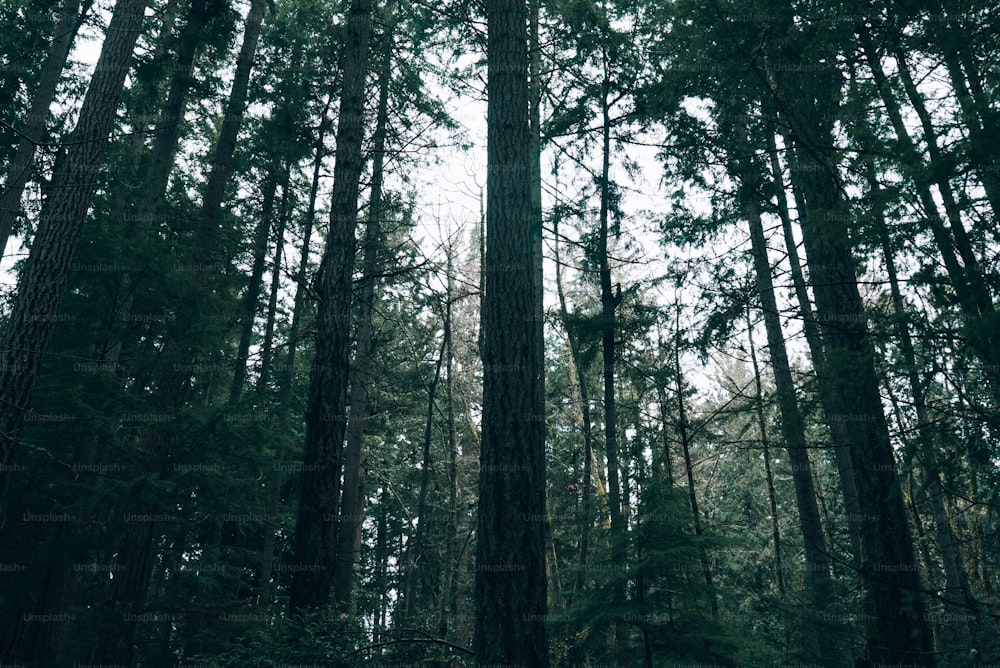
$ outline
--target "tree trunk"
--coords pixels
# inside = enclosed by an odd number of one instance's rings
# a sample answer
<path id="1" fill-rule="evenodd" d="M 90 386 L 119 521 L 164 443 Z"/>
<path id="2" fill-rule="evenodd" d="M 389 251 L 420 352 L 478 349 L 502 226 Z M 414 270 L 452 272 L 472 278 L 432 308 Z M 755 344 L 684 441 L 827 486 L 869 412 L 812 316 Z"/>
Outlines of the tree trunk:
<path id="1" fill-rule="evenodd" d="M 825 605 L 830 594 L 830 557 L 823 532 L 813 484 L 811 463 L 808 454 L 804 422 L 799 408 L 779 316 L 764 232 L 755 186 L 756 177 L 748 172 L 754 167 L 740 167 L 743 178 L 742 206 L 749 224 L 757 291 L 760 297 L 772 369 L 774 374 L 783 435 L 789 457 L 806 557 L 806 579 L 813 604 L 820 606 Z"/>
<path id="2" fill-rule="evenodd" d="M 815 297 L 817 319 L 826 352 L 825 364 L 817 368 L 820 382 L 830 387 L 836 403 L 827 418 L 845 423 L 851 444 L 851 454 L 861 513 L 861 561 L 859 565 L 864 596 L 865 630 L 868 659 L 874 663 L 903 663 L 934 664 L 932 638 L 923 613 L 924 607 L 909 527 L 897 480 L 888 427 L 883 413 L 874 356 L 858 286 L 847 224 L 848 210 L 841 198 L 839 174 L 827 147 L 834 146 L 831 130 L 833 114 L 815 103 L 828 83 L 784 67 L 775 73 L 777 92 L 795 140 L 796 159 L 801 166 L 794 186 L 801 189 L 807 208 L 801 224 Z M 782 19 L 789 38 L 796 37 L 788 6 Z M 776 62 L 781 66 L 790 62 L 789 45 L 784 44 Z"/>
<path id="3" fill-rule="evenodd" d="M 965 570 L 959 546 L 952 533 L 950 520 L 944 504 L 946 493 L 941 481 L 939 464 L 935 448 L 932 419 L 928 412 L 926 398 L 919 374 L 915 349 L 909 329 L 907 312 L 904 303 L 887 226 L 883 213 L 877 204 L 873 204 L 872 216 L 885 262 L 896 330 L 903 362 L 903 369 L 909 386 L 916 415 L 916 434 L 919 447 L 916 457 L 922 464 L 928 500 L 933 514 L 935 538 L 945 576 L 944 601 L 950 605 L 952 611 L 975 611 L 976 607 L 964 586 L 962 575 Z M 972 646 L 969 624 L 948 622 L 947 626 L 957 646 L 966 647 Z M 874 203 L 881 201 L 878 182 L 871 162 L 864 165 L 870 201 Z"/>
<path id="4" fill-rule="evenodd" d="M 755 385 L 755 410 L 761 442 L 765 471 L 765 480 L 767 489 L 772 530 L 772 543 L 774 558 L 774 570 L 779 593 L 783 599 L 786 591 L 782 564 L 780 527 L 767 433 L 764 411 L 764 403 L 761 377 L 753 337 L 753 324 L 748 303 L 747 312 L 748 340 Z"/>
<path id="5" fill-rule="evenodd" d="M 609 101 L 610 75 L 605 53 L 605 63 L 601 102 L 602 140 L 602 167 L 600 175 L 600 197 L 597 248 L 601 294 L 601 326 L 603 369 L 604 426 L 611 528 L 611 559 L 616 566 L 624 567 L 627 560 L 625 518 L 622 511 L 617 419 L 617 407 L 615 391 L 616 339 L 616 309 L 621 299 L 621 287 L 614 293 L 609 260 L 610 176 L 611 131 L 610 105 Z M 626 631 L 624 623 L 616 623 L 615 628 L 615 643 L 619 658 L 623 661 L 626 648 Z M 626 581 L 620 577 L 614 584 L 612 605 L 619 607 L 624 605 Z"/>
<path id="6" fill-rule="evenodd" d="M 680 341 L 679 318 L 680 305 L 678 303 L 674 347 L 674 370 L 676 375 L 678 416 L 676 426 L 676 430 L 680 439 L 688 489 L 689 505 L 692 515 L 695 534 L 699 538 L 703 535 L 703 531 L 693 474 L 693 466 L 690 451 L 689 425 L 684 398 L 684 385 L 680 362 Z M 712 613 L 713 617 L 718 616 L 718 605 L 714 588 L 714 579 L 711 565 L 704 544 L 698 542 L 699 554 L 703 577 L 709 592 Z"/>
<path id="7" fill-rule="evenodd" d="M 904 86 L 921 122 L 931 158 L 931 166 L 926 166 L 915 145 L 904 122 L 900 106 L 892 92 L 888 79 L 883 71 L 877 50 L 867 29 L 858 28 L 868 62 L 902 152 L 902 158 L 913 181 L 927 221 L 964 315 L 971 323 L 982 322 L 987 326 L 975 328 L 975 334 L 966 337 L 975 353 L 981 360 L 995 398 L 1000 396 L 1000 375 L 995 343 L 996 333 L 989 325 L 993 320 L 994 304 L 962 221 L 960 208 L 955 199 L 931 119 L 914 84 L 905 60 L 900 61 L 899 67 Z M 944 226 L 930 188 L 932 179 L 937 183 L 952 232 Z M 895 58 L 904 58 L 898 50 Z M 956 248 L 961 258 L 961 264 L 956 256 Z"/>
<path id="8" fill-rule="evenodd" d="M 0 413 L 0 502 L 3 497 L 11 455 L 28 412 L 39 369 L 56 321 L 63 291 L 97 181 L 95 175 L 101 166 L 135 45 L 139 35 L 146 5 L 145 0 L 119 0 L 113 14 L 95 71 L 82 104 L 78 122 L 63 153 L 57 161 L 52 180 L 52 191 L 43 208 L 30 254 L 20 279 L 15 304 L 0 346 L 0 394 L 4 399 Z"/>
<path id="9" fill-rule="evenodd" d="M 43 63 L 37 85 L 14 157 L 8 166 L 7 177 L 0 187 L 0 257 L 10 237 L 14 234 L 21 211 L 21 200 L 27 183 L 31 176 L 36 146 L 46 141 L 45 123 L 56 94 L 56 90 L 73 42 L 92 5 L 92 0 L 86 0 L 81 8 L 81 0 L 65 0 L 59 11 L 60 18 L 55 27 L 47 55 Z"/>
<path id="10" fill-rule="evenodd" d="M 245 20 L 243 41 L 237 61 L 233 83 L 218 137 L 212 157 L 211 169 L 204 193 L 194 241 L 193 265 L 197 267 L 210 263 L 214 256 L 222 221 L 222 205 L 225 198 L 225 190 L 231 174 L 236 144 L 246 108 L 251 73 L 266 8 L 266 0 L 252 0 Z"/>
<path id="11" fill-rule="evenodd" d="M 367 76 L 372 7 L 372 0 L 352 0 L 347 19 L 346 35 L 341 60 L 343 80 L 336 143 L 336 161 L 331 199 L 330 229 L 317 283 L 319 302 L 317 321 L 316 350 L 311 377 L 306 423 L 306 439 L 301 493 L 295 535 L 295 557 L 299 570 L 295 573 L 290 594 L 290 606 L 293 611 L 323 606 L 329 599 L 336 553 L 335 519 L 340 493 L 341 462 L 346 428 L 346 395 L 349 376 L 349 361 L 352 285 L 360 178 L 364 163 L 362 152 L 365 82 Z"/>
<path id="12" fill-rule="evenodd" d="M 364 489 L 365 461 L 364 440 L 372 413 L 372 394 L 374 383 L 374 360 L 375 348 L 372 316 L 376 293 L 377 275 L 380 263 L 383 172 L 387 126 L 393 42 L 391 26 L 385 37 L 386 41 L 380 78 L 376 125 L 373 137 L 373 158 L 371 191 L 364 245 L 363 268 L 356 338 L 356 349 L 351 378 L 351 400 L 344 458 L 344 485 L 337 537 L 338 553 L 333 572 L 334 602 L 342 609 L 350 604 L 355 564 L 360 563 L 361 533 L 365 503 Z"/>
<path id="13" fill-rule="evenodd" d="M 560 308 L 560 317 L 566 334 L 570 352 L 571 382 L 575 381 L 578 390 L 580 411 L 580 419 L 583 442 L 583 469 L 580 512 L 581 520 L 578 562 L 580 566 L 580 572 L 577 579 L 576 590 L 582 590 L 585 585 L 585 575 L 589 549 L 589 539 L 593 521 L 592 498 L 591 484 L 595 473 L 592 463 L 594 459 L 589 387 L 587 383 L 578 334 L 568 311 L 562 279 L 562 263 L 559 250 L 560 240 L 558 221 L 554 216 L 553 221 L 553 243 L 555 258 L 556 285 Z"/>
<path id="14" fill-rule="evenodd" d="M 416 613 L 416 604 L 424 602 L 428 579 L 430 575 L 430 563 L 424 563 L 424 543 L 429 521 L 427 510 L 427 498 L 430 486 L 430 478 L 432 466 L 432 457 L 431 452 L 433 420 L 436 406 L 435 401 L 436 390 L 439 383 L 445 355 L 446 341 L 442 341 L 442 345 L 435 368 L 434 375 L 428 387 L 428 398 L 422 448 L 421 480 L 418 495 L 417 520 L 417 530 L 411 544 L 407 544 L 407 554 L 405 579 L 403 622 L 409 622 Z"/>
<path id="15" fill-rule="evenodd" d="M 272 222 L 273 213 L 279 178 L 279 165 L 271 163 L 264 186 L 262 210 L 254 236 L 252 248 L 253 263 L 239 314 L 240 334 L 228 403 L 233 406 L 239 402 L 248 373 L 247 367 L 250 347 L 252 342 L 255 321 L 258 310 Z"/>
<path id="16" fill-rule="evenodd" d="M 767 138 L 772 170 L 786 250 L 804 332 L 814 369 L 820 368 L 824 363 L 825 351 L 811 303 L 794 236 L 791 218 L 785 202 L 785 190 L 773 133 L 769 132 Z M 824 422 L 829 429 L 832 447 L 846 513 L 846 521 L 851 547 L 852 564 L 860 562 L 860 520 L 861 516 L 850 451 L 850 440 L 844 423 L 829 418 L 835 411 L 835 400 L 829 387 L 819 383 L 818 392 L 824 416 Z M 799 219 L 805 215 L 807 208 L 800 192 L 794 189 Z M 794 172 L 796 164 L 795 156 L 790 153 L 790 162 Z"/>
<path id="17" fill-rule="evenodd" d="M 282 185 L 282 194 L 275 235 L 275 250 L 270 270 L 271 277 L 270 290 L 265 318 L 264 335 L 261 346 L 261 359 L 260 370 L 256 387 L 256 393 L 258 397 L 258 408 L 263 411 L 267 404 L 267 393 L 274 357 L 274 344 L 279 294 L 281 287 L 282 258 L 284 253 L 285 231 L 289 218 L 291 165 L 288 165 L 284 173 Z"/>
<path id="18" fill-rule="evenodd" d="M 545 423 L 543 345 L 538 321 L 537 245 L 541 240 L 532 226 L 527 28 L 528 16 L 525 0 L 487 0 L 488 164 L 486 286 L 483 314 L 483 430 L 480 475 L 475 589 L 476 609 L 475 660 L 477 664 L 518 664 L 546 668 L 549 664 L 545 624 L 547 605 L 545 534 Z"/>

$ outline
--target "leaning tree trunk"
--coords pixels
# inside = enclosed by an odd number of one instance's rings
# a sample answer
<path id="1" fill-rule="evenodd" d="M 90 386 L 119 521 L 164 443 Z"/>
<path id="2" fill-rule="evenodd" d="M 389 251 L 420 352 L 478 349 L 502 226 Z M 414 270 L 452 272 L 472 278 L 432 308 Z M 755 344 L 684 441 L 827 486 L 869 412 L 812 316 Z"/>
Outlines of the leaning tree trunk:
<path id="1" fill-rule="evenodd" d="M 136 42 L 140 35 L 146 0 L 120 0 L 115 7 L 99 59 L 81 108 L 78 123 L 69 138 L 65 152 L 57 161 L 52 180 L 51 194 L 43 208 L 29 257 L 19 282 L 17 297 L 0 348 L 0 462 L 0 501 L 3 496 L 9 462 L 27 413 L 37 377 L 55 323 L 63 291 L 97 181 L 95 177 L 102 163 Z"/>
<path id="2" fill-rule="evenodd" d="M 780 163 L 778 159 L 773 132 L 769 129 L 767 137 L 768 150 L 771 156 L 771 170 L 777 196 L 779 214 L 793 284 L 804 333 L 814 368 L 821 368 L 825 359 L 823 344 L 813 310 L 794 237 L 792 222 L 785 199 L 785 190 Z M 850 440 L 844 423 L 830 418 L 835 412 L 835 399 L 827 386 L 821 384 L 817 388 L 825 422 L 830 433 L 832 447 L 846 513 L 846 523 L 850 539 L 852 563 L 860 562 L 860 513 L 850 451 Z M 794 191 L 799 217 L 804 216 L 807 209 L 799 191 Z M 796 163 L 793 155 L 790 161 L 794 172 Z M 837 561 L 833 560 L 831 565 L 836 566 Z"/>
<path id="3" fill-rule="evenodd" d="M 203 197 L 194 243 L 193 265 L 197 266 L 209 263 L 213 257 L 221 227 L 222 209 L 227 184 L 233 168 L 233 158 L 247 103 L 251 71 L 256 55 L 258 42 L 266 8 L 266 0 L 252 0 L 244 25 L 244 34 L 229 98 L 212 158 L 211 168 Z"/>
<path id="4" fill-rule="evenodd" d="M 762 382 L 753 336 L 753 322 L 751 316 L 751 310 L 748 303 L 746 312 L 748 340 L 751 364 L 754 375 L 755 392 L 754 401 L 755 413 L 758 425 L 765 471 L 765 480 L 768 498 L 772 532 L 772 538 L 775 576 L 779 594 L 783 599 L 786 593 L 782 561 L 780 522 L 772 468 L 769 442 L 767 433 Z"/>
<path id="5" fill-rule="evenodd" d="M 252 247 L 253 263 L 239 314 L 240 335 L 229 396 L 229 404 L 235 406 L 240 400 L 248 373 L 248 361 L 256 317 L 260 304 L 260 296 L 263 285 L 263 278 L 279 177 L 279 165 L 274 161 L 270 166 L 264 186 L 262 211 L 255 232 Z M 291 165 L 285 165 L 286 177 Z"/>
<path id="6" fill-rule="evenodd" d="M 475 589 L 476 611 L 475 660 L 477 664 L 515 664 L 545 668 L 549 665 L 545 624 L 547 601 L 545 538 L 545 423 L 543 341 L 538 321 L 537 245 L 542 239 L 532 230 L 527 28 L 528 16 L 525 0 L 487 0 L 488 128 L 487 247 L 485 271 L 486 287 L 483 312 L 483 430 L 480 474 Z"/>
<path id="7" fill-rule="evenodd" d="M 52 40 L 42 67 L 37 87 L 34 94 L 15 154 L 8 168 L 7 178 L 0 186 L 0 256 L 2 254 L 10 237 L 16 228 L 17 220 L 21 212 L 21 199 L 31 174 L 37 145 L 46 141 L 45 124 L 51 105 L 55 98 L 57 86 L 76 35 L 92 5 L 92 0 L 87 0 L 81 9 L 80 0 L 66 0 L 60 9 L 60 18 L 55 27 Z"/>
<path id="8" fill-rule="evenodd" d="M 319 303 L 317 319 L 316 349 L 310 384 L 301 493 L 295 532 L 295 561 L 298 568 L 294 576 L 290 593 L 290 606 L 293 611 L 323 606 L 329 599 L 336 553 L 335 524 L 329 519 L 337 516 L 344 440 L 346 428 L 346 398 L 349 370 L 351 307 L 359 186 L 363 166 L 362 143 L 364 131 L 365 80 L 367 75 L 372 8 L 372 0 L 352 0 L 347 19 L 346 35 L 341 58 L 342 86 L 336 145 L 336 160 L 332 190 L 329 234 L 317 281 Z"/>
<path id="9" fill-rule="evenodd" d="M 875 204 L 872 217 L 886 267 L 895 326 L 903 363 L 903 371 L 910 389 L 916 415 L 916 437 L 919 450 L 914 454 L 922 465 L 928 500 L 933 513 L 934 534 L 945 577 L 945 585 L 942 597 L 952 611 L 970 611 L 974 617 L 977 607 L 965 587 L 962 576 L 966 572 L 958 542 L 952 534 L 951 523 L 945 505 L 946 491 L 941 481 L 939 465 L 934 443 L 933 422 L 928 410 L 924 388 L 919 375 L 915 347 L 909 330 L 908 321 L 888 228 L 882 210 Z M 962 621 L 952 622 L 950 613 L 945 627 L 957 646 L 968 647 L 972 644 L 971 625 Z M 879 202 L 879 186 L 873 166 L 870 162 L 863 166 L 872 202 Z"/>
<path id="10" fill-rule="evenodd" d="M 749 223 L 757 290 L 760 298 L 781 418 L 781 426 L 790 462 L 801 531 L 803 536 L 806 559 L 806 580 L 814 605 L 824 605 L 830 592 L 830 557 L 823 532 L 813 484 L 811 465 L 808 454 L 804 422 L 799 408 L 778 311 L 764 231 L 755 187 L 756 177 L 750 173 L 752 166 L 739 168 L 743 176 L 744 187 L 741 196 L 742 207 Z"/>
<path id="11" fill-rule="evenodd" d="M 802 169 L 793 174 L 794 187 L 800 189 L 808 209 L 800 222 L 816 301 L 816 316 L 826 353 L 825 362 L 817 367 L 820 383 L 829 387 L 835 402 L 829 419 L 846 423 L 860 509 L 861 559 L 859 566 L 862 585 L 868 660 L 877 663 L 901 663 L 934 664 L 932 637 L 924 615 L 924 607 L 911 536 L 896 473 L 892 447 L 882 406 L 872 344 L 859 291 L 848 228 L 849 208 L 842 197 L 838 169 L 827 148 L 834 145 L 831 131 L 833 110 L 821 107 L 815 100 L 822 99 L 830 82 L 790 67 L 790 42 L 779 45 L 771 74 L 777 83 L 774 91 L 795 142 L 793 150 Z M 779 28 L 783 28 L 787 39 L 802 38 L 795 32 L 789 6 L 780 6 Z"/>

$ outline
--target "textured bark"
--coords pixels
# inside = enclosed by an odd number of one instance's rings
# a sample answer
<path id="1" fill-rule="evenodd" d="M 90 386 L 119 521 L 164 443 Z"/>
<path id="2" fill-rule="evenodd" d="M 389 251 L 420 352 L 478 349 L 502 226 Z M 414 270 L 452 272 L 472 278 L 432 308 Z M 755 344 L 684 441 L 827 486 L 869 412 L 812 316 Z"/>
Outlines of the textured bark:
<path id="1" fill-rule="evenodd" d="M 373 140 L 372 177 L 363 254 L 361 288 L 356 333 L 357 342 L 351 377 L 350 415 L 346 436 L 344 471 L 344 483 L 337 537 L 338 543 L 338 555 L 334 566 L 333 581 L 335 604 L 343 607 L 351 602 L 354 568 L 360 562 L 361 532 L 364 517 L 365 497 L 364 493 L 365 459 L 364 439 L 372 413 L 375 344 L 372 320 L 381 245 L 382 190 L 391 75 L 393 39 L 390 32 L 386 37 L 379 83 L 379 96 Z"/>
<path id="2" fill-rule="evenodd" d="M 353 0 L 347 15 L 346 34 L 340 65 L 343 77 L 336 143 L 336 161 L 332 191 L 329 234 L 317 281 L 318 303 L 316 350 L 311 376 L 306 421 L 306 439 L 301 493 L 295 535 L 295 560 L 297 567 L 290 594 L 291 610 L 323 606 L 329 601 L 336 550 L 335 534 L 346 423 L 346 398 L 349 370 L 352 281 L 356 245 L 355 238 L 361 172 L 363 168 L 364 98 L 368 64 L 372 6 L 371 0 Z"/>
<path id="3" fill-rule="evenodd" d="M 487 1 L 488 127 L 487 245 L 485 273 L 486 287 L 483 314 L 483 430 L 480 475 L 475 589 L 476 611 L 475 660 L 478 665 L 497 664 L 527 665 L 542 668 L 549 666 L 545 624 L 547 604 L 545 537 L 545 427 L 543 344 L 537 320 L 538 303 L 536 235 L 532 230 L 527 28 L 529 15 L 524 0 L 491 0 Z"/>
<path id="4" fill-rule="evenodd" d="M 55 27 L 47 55 L 42 65 L 38 83 L 28 113 L 14 157 L 8 167 L 7 177 L 0 187 L 0 255 L 2 255 L 8 240 L 15 230 L 21 211 L 21 201 L 25 187 L 31 176 L 36 146 L 46 141 L 45 121 L 48 117 L 49 109 L 55 98 L 57 86 L 72 44 L 92 5 L 92 0 L 87 0 L 81 8 L 80 0 L 66 0 L 59 10 L 60 18 Z"/>
<path id="5" fill-rule="evenodd" d="M 20 278 L 16 301 L 0 347 L 0 459 L 0 500 L 4 492 L 9 462 L 27 413 L 39 369 L 56 321 L 63 291 L 97 181 L 95 176 L 101 166 L 135 45 L 139 36 L 146 0 L 120 0 L 115 7 L 97 65 L 80 110 L 79 120 L 54 170 L 51 193 L 43 208 L 29 258 Z"/>

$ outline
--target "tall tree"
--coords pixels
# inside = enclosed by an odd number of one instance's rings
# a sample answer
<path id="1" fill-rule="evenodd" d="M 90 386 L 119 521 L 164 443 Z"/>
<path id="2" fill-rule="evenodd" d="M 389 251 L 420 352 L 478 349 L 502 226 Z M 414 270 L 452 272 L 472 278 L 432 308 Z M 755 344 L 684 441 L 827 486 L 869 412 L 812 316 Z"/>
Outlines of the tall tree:
<path id="1" fill-rule="evenodd" d="M 343 447 L 347 423 L 346 398 L 349 373 L 352 285 L 356 244 L 355 238 L 361 173 L 364 165 L 362 146 L 364 131 L 365 82 L 368 71 L 372 0 L 353 0 L 348 11 L 346 35 L 341 57 L 342 85 L 336 141 L 336 161 L 331 202 L 329 233 L 317 280 L 318 304 L 316 350 L 310 381 L 302 485 L 295 532 L 295 558 L 297 566 L 290 594 L 290 606 L 293 611 L 325 605 L 329 600 L 336 554 L 335 518 L 338 510 Z"/>
<path id="2" fill-rule="evenodd" d="M 487 4 L 487 91 L 488 101 L 487 228 L 483 314 L 483 417 L 475 581 L 476 615 L 475 660 L 479 665 L 506 664 L 546 667 L 549 663 L 546 635 L 547 586 L 545 566 L 545 426 L 543 342 L 538 324 L 537 245 L 542 239 L 532 231 L 531 140 L 528 77 L 528 12 L 525 0 L 490 0 Z"/>
<path id="3" fill-rule="evenodd" d="M 115 7 L 95 70 L 81 108 L 78 122 L 56 164 L 49 196 L 45 202 L 27 264 L 19 281 L 17 299 L 0 347 L 0 457 L 0 499 L 3 495 L 10 457 L 18 441 L 18 434 L 30 409 L 30 403 L 40 366 L 56 321 L 63 291 L 97 181 L 93 176 L 100 168 L 115 121 L 116 113 L 146 7 L 146 0 L 120 0 Z"/>
<path id="4" fill-rule="evenodd" d="M 771 46 L 767 75 L 783 117 L 791 128 L 796 159 L 803 168 L 793 174 L 793 187 L 800 190 L 808 207 L 800 223 L 815 297 L 818 323 L 827 356 L 819 370 L 819 380 L 831 388 L 837 404 L 829 418 L 846 422 L 860 510 L 861 552 L 860 572 L 865 596 L 867 659 L 875 664 L 902 662 L 935 665 L 932 640 L 926 618 L 911 536 L 898 481 L 890 438 L 881 400 L 873 350 L 858 285 L 851 239 L 848 228 L 849 213 L 836 158 L 827 147 L 832 146 L 832 110 L 837 109 L 838 93 L 829 77 L 823 76 L 821 67 L 813 71 L 794 70 L 793 64 L 799 62 L 806 34 L 793 20 L 794 9 L 786 2 L 767 6 L 777 14 L 776 34 L 784 36 Z M 823 58 L 821 46 L 811 58 Z"/>

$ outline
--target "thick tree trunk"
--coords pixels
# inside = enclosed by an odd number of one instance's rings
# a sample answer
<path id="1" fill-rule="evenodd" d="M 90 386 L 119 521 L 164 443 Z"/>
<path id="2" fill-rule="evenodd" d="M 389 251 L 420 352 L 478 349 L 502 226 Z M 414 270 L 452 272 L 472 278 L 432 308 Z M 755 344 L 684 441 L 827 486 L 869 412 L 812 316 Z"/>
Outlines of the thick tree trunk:
<path id="1" fill-rule="evenodd" d="M 784 197 L 785 189 L 773 134 L 769 132 L 767 138 L 771 161 L 772 175 L 774 180 L 785 245 L 805 336 L 814 368 L 818 370 L 825 362 L 825 351 L 811 303 L 794 236 L 792 221 Z M 861 515 L 850 452 L 850 440 L 845 423 L 829 418 L 835 411 L 835 400 L 830 388 L 819 383 L 818 392 L 824 416 L 824 421 L 830 432 L 832 447 L 846 513 L 846 521 L 851 547 L 852 564 L 860 562 L 860 519 Z M 806 213 L 807 208 L 800 192 L 794 189 L 794 195 L 800 220 Z M 794 173 L 797 164 L 790 152 L 790 162 Z"/>
<path id="2" fill-rule="evenodd" d="M 0 501 L 3 496 L 10 457 L 28 412 L 39 369 L 56 321 L 63 291 L 97 181 L 95 176 L 101 166 L 135 45 L 139 35 L 146 5 L 145 0 L 120 0 L 115 7 L 97 65 L 81 107 L 79 118 L 65 151 L 57 161 L 52 179 L 53 189 L 43 208 L 29 258 L 20 278 L 16 301 L 0 347 L 0 460 Z"/>
<path id="3" fill-rule="evenodd" d="M 336 161 L 331 199 L 330 229 L 317 283 L 319 299 L 315 356 L 310 382 L 310 390 L 306 421 L 306 439 L 301 493 L 295 535 L 295 558 L 297 567 L 290 594 L 290 606 L 293 611 L 321 606 L 328 603 L 336 554 L 335 520 L 337 516 L 346 421 L 346 398 L 349 368 L 352 279 L 356 246 L 355 236 L 359 195 L 359 184 L 364 162 L 362 152 L 365 82 L 367 76 L 372 7 L 372 0 L 353 0 L 348 12 L 346 36 L 341 59 L 343 80 L 337 134 Z"/>
<path id="4" fill-rule="evenodd" d="M 488 174 L 486 284 L 483 314 L 483 434 L 480 473 L 475 589 L 476 611 L 475 660 L 477 664 L 517 664 L 545 668 L 549 665 L 545 624 L 547 605 L 545 534 L 545 425 L 543 345 L 538 321 L 538 274 L 536 245 L 542 241 L 532 228 L 527 28 L 528 14 L 524 0 L 487 0 L 488 126 Z"/>

